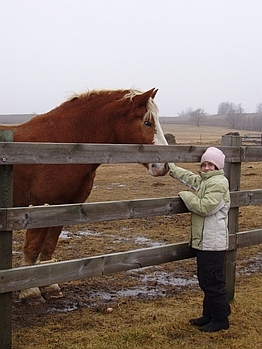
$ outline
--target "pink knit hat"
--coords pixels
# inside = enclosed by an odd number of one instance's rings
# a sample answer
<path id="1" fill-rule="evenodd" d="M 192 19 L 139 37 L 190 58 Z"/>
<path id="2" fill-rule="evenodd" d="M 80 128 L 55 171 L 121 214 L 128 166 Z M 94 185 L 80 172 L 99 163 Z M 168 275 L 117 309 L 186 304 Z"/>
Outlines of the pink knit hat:
<path id="1" fill-rule="evenodd" d="M 222 169 L 224 168 L 225 156 L 223 152 L 217 148 L 215 147 L 209 147 L 202 156 L 201 159 L 201 164 L 206 161 L 213 163 L 218 169 Z"/>

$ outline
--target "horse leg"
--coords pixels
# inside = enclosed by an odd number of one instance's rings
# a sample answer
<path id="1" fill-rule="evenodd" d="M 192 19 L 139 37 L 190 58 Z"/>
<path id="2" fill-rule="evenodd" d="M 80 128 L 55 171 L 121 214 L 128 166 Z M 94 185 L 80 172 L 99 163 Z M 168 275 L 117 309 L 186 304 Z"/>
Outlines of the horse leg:
<path id="1" fill-rule="evenodd" d="M 35 264 L 42 247 L 46 235 L 48 231 L 48 228 L 40 228 L 36 229 L 28 229 L 25 236 L 23 250 L 23 256 L 22 265 L 26 266 Z M 40 303 L 46 301 L 42 297 L 41 293 L 38 287 L 26 289 L 20 291 L 19 298 L 22 301 L 32 303 Z"/>
<path id="2" fill-rule="evenodd" d="M 62 227 L 50 227 L 46 235 L 40 252 L 39 259 L 39 263 L 54 262 L 56 261 L 52 259 L 52 258 L 57 244 L 60 233 L 61 233 Z M 41 286 L 40 289 L 42 296 L 46 299 L 62 298 L 64 296 L 63 295 L 60 288 L 58 284 L 50 284 L 52 285 Z"/>

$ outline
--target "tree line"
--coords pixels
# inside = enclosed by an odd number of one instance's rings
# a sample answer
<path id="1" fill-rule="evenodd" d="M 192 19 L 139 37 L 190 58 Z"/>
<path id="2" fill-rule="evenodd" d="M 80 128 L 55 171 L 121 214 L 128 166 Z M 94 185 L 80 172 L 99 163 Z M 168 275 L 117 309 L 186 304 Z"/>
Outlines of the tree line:
<path id="1" fill-rule="evenodd" d="M 256 113 L 245 113 L 243 108 L 241 104 L 236 104 L 229 102 L 223 102 L 219 104 L 218 109 L 217 115 L 224 118 L 225 124 L 227 124 L 230 128 L 234 129 L 255 130 L 262 132 L 262 103 L 257 104 L 257 108 Z M 199 108 L 195 110 L 188 109 L 186 112 L 182 111 L 179 115 L 180 117 L 184 117 L 191 120 L 189 121 L 198 127 L 204 124 L 208 115 L 203 108 Z"/>

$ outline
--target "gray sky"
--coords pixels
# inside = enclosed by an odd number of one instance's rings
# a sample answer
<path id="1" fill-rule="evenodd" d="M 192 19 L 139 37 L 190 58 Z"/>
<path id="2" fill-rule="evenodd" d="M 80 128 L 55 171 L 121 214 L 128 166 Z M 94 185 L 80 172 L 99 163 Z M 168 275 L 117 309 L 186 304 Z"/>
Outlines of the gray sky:
<path id="1" fill-rule="evenodd" d="M 255 112 L 257 104 L 262 102 L 262 0 L 65 0 L 0 0 L 0 7 L 0 114 L 17 113 L 43 113 L 62 103 L 72 92 L 81 93 L 88 89 L 114 88 L 129 88 L 134 87 L 145 90 L 155 87 L 160 89 L 155 99 L 161 116 L 175 115 L 190 108 L 194 109 L 203 108 L 208 114 L 216 113 L 219 103 L 227 101 L 237 104 L 241 103 L 246 112 Z"/>

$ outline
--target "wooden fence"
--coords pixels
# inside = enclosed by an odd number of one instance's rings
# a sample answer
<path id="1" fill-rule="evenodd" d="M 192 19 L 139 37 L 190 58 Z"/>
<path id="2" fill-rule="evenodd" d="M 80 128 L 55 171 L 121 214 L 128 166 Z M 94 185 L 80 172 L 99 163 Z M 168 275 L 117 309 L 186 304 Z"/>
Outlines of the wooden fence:
<path id="1" fill-rule="evenodd" d="M 262 133 L 260 134 L 246 134 L 242 137 L 242 141 L 245 142 L 251 142 L 256 143 L 262 145 Z"/>
<path id="2" fill-rule="evenodd" d="M 139 218 L 189 212 L 180 198 L 176 197 L 94 203 L 29 207 L 12 207 L 12 166 L 16 164 L 112 163 L 179 162 L 198 162 L 206 147 L 196 146 L 163 146 L 141 145 L 82 144 L 18 143 L 12 142 L 12 133 L 8 131 L 0 131 L 0 284 L 0 349 L 11 349 L 11 322 L 12 292 L 16 290 L 102 275 L 194 257 L 187 242 L 91 257 L 61 262 L 16 268 L 12 268 L 12 230 L 52 226 L 69 225 L 113 220 Z M 226 259 L 226 274 L 228 295 L 231 300 L 234 296 L 236 257 L 237 248 L 254 245 L 262 243 L 262 229 L 250 231 L 238 232 L 238 210 L 240 206 L 257 205 L 262 205 L 262 189 L 239 191 L 241 162 L 255 162 L 262 161 L 262 147 L 256 146 L 241 146 L 241 137 L 223 136 L 221 148 L 226 155 L 225 173 L 230 182 L 231 200 L 231 207 L 229 215 L 229 229 L 230 235 L 229 248 Z"/>

